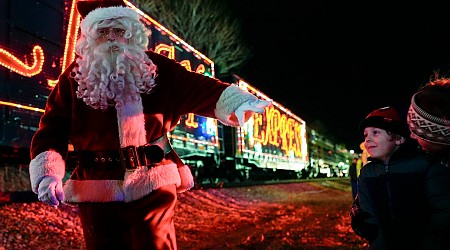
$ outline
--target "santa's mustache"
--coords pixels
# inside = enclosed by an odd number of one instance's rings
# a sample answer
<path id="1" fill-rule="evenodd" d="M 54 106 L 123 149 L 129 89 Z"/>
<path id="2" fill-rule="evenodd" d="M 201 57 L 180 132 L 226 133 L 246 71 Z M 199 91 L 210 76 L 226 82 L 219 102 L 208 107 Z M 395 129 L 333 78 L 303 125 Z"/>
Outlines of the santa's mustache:
<path id="1" fill-rule="evenodd" d="M 94 53 L 99 54 L 97 53 L 102 53 L 119 52 L 124 52 L 125 45 L 117 42 L 115 41 L 108 41 L 108 42 L 100 44 L 94 49 Z"/>

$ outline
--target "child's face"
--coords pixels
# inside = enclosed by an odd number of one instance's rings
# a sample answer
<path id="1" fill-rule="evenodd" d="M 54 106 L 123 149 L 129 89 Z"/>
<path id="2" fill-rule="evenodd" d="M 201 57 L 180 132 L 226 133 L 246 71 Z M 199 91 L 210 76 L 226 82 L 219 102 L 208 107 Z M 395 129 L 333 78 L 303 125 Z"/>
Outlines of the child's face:
<path id="1" fill-rule="evenodd" d="M 404 140 L 400 140 L 393 135 L 388 133 L 386 130 L 378 128 L 372 127 L 366 127 L 364 130 L 364 139 L 365 137 L 364 146 L 371 158 L 382 160 L 386 164 L 388 163 L 391 156 L 394 152 L 405 139 L 399 137 Z"/>

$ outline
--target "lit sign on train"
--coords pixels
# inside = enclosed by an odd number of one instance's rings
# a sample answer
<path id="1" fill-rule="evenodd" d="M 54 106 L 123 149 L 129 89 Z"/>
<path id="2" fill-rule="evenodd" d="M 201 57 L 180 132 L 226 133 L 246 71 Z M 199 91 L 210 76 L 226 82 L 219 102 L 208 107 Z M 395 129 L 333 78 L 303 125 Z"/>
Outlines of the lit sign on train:
<path id="1" fill-rule="evenodd" d="M 284 114 L 281 114 L 280 110 L 274 108 L 274 106 L 266 108 L 264 114 L 256 114 L 252 117 L 254 118 L 253 127 L 252 136 L 253 141 L 251 147 L 258 143 L 262 146 L 272 145 L 284 151 L 286 155 L 290 155 L 291 151 L 295 157 L 302 157 L 301 146 L 301 128 L 302 124 Z"/>
<path id="2" fill-rule="evenodd" d="M 307 160 L 306 131 L 306 127 L 305 122 L 290 111 L 272 100 L 273 105 L 265 108 L 264 113 L 260 114 L 255 113 L 250 121 L 243 126 L 239 136 L 239 140 L 242 152 L 252 158 L 269 158 L 276 159 L 280 161 L 295 162 L 303 162 Z M 264 99 L 269 100 L 269 98 L 242 80 L 238 80 L 238 85 L 242 88 Z"/>

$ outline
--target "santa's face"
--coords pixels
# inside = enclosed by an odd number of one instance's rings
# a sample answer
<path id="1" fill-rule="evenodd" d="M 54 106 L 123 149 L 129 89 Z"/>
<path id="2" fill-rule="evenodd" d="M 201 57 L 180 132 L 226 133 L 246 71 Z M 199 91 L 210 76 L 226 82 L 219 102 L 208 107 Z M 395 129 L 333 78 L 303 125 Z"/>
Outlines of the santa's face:
<path id="1" fill-rule="evenodd" d="M 140 93 L 149 93 L 155 84 L 154 81 L 156 66 L 150 60 L 143 49 L 141 44 L 136 44 L 135 41 L 141 41 L 133 37 L 146 33 L 133 30 L 133 26 L 128 19 L 124 19 L 103 20 L 94 25 L 92 30 L 88 30 L 77 42 L 77 52 L 80 56 L 77 60 L 77 66 L 73 71 L 73 77 L 78 82 L 77 97 L 83 100 L 85 103 L 94 108 L 106 109 L 110 106 L 121 107 L 124 103 L 129 101 L 140 100 Z"/>
<path id="2" fill-rule="evenodd" d="M 111 26 L 113 27 L 108 27 L 98 28 L 97 31 L 97 35 L 96 42 L 99 44 L 110 43 L 115 42 L 123 44 L 127 44 L 128 40 L 128 39 L 124 37 L 125 31 L 126 30 L 119 26 Z"/>

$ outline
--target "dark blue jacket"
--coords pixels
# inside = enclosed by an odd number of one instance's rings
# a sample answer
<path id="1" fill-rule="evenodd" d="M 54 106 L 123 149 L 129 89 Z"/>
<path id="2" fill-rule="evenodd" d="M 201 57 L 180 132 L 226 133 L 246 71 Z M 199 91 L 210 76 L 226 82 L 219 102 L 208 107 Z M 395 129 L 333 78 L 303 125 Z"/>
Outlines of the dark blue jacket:
<path id="1" fill-rule="evenodd" d="M 368 158 L 369 162 L 361 170 L 359 178 L 358 196 L 361 208 L 364 211 L 369 215 L 365 217 L 365 222 L 376 226 L 377 230 L 375 236 L 370 245 L 370 249 L 423 249 L 426 224 L 429 219 L 427 200 L 426 187 L 427 173 L 430 167 L 430 162 L 427 155 L 421 152 L 414 143 L 408 142 L 402 145 L 392 156 L 387 166 L 380 160 Z"/>

